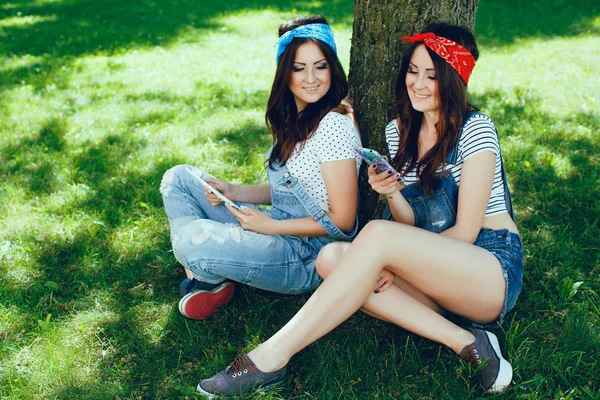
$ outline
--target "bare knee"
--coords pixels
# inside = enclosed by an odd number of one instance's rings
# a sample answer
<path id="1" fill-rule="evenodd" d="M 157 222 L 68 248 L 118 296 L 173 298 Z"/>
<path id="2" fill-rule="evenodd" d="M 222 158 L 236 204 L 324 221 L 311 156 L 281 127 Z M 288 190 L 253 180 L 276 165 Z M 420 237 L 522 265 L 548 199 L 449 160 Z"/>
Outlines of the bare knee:
<path id="1" fill-rule="evenodd" d="M 331 243 L 326 246 L 322 248 L 317 257 L 315 265 L 316 265 L 316 269 L 320 277 L 324 279 L 334 270 L 341 260 L 345 251 L 349 245 L 349 243 Z"/>
<path id="2" fill-rule="evenodd" d="M 395 222 L 383 220 L 372 220 L 366 224 L 364 228 L 361 230 L 354 243 L 361 243 L 361 245 L 365 245 L 374 246 L 381 243 L 386 238 L 392 234 L 392 236 L 397 237 L 400 229 L 402 229 L 404 225 Z"/>

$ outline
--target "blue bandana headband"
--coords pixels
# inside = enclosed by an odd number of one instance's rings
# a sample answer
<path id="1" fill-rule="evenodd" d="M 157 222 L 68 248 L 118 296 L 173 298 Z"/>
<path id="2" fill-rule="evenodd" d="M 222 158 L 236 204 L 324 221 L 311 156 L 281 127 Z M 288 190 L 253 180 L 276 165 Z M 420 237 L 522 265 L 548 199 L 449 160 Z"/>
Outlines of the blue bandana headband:
<path id="1" fill-rule="evenodd" d="M 319 40 L 330 46 L 337 55 L 337 50 L 334 38 L 333 32 L 329 26 L 325 24 L 317 23 L 315 24 L 309 24 L 300 26 L 285 33 L 279 38 L 275 45 L 277 47 L 276 64 L 278 64 L 281 56 L 291 41 L 295 38 L 310 38 Z"/>

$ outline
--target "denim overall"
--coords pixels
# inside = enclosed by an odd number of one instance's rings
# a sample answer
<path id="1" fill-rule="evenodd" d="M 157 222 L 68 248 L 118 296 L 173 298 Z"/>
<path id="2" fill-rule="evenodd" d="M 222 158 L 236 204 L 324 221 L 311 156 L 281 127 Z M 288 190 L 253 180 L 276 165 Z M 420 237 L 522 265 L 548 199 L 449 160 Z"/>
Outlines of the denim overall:
<path id="1" fill-rule="evenodd" d="M 438 177 L 433 186 L 434 192 L 430 194 L 425 193 L 417 182 L 408 185 L 399 191 L 412 207 L 415 218 L 415 226 L 439 234 L 455 225 L 457 212 L 459 188 L 450 170 L 446 168 Z M 497 322 L 483 325 L 471 323 L 471 325 L 485 329 L 496 328 L 498 324 L 502 322 L 505 314 L 513 308 L 521 291 L 522 283 L 522 271 L 523 253 L 521 241 L 519 235 L 508 231 L 508 229 L 497 230 L 482 228 L 474 244 L 491 252 L 499 261 L 502 267 L 506 283 L 506 294 L 504 307 Z M 512 202 L 501 155 L 500 156 L 505 202 L 508 213 L 514 221 Z M 449 153 L 446 159 L 446 165 L 455 165 L 458 157 L 458 141 Z M 383 214 L 383 219 L 393 220 L 389 206 L 387 206 Z M 470 112 L 464 120 L 465 124 L 472 116 L 484 114 L 478 112 Z"/>
<path id="2" fill-rule="evenodd" d="M 329 235 L 316 237 L 303 237 L 283 235 L 267 235 L 244 230 L 237 219 L 222 205 L 212 207 L 204 193 L 204 189 L 187 169 L 193 169 L 204 179 L 212 177 L 198 168 L 187 165 L 179 165 L 166 172 L 161 185 L 161 191 L 171 230 L 171 238 L 174 254 L 177 260 L 194 274 L 196 279 L 215 284 L 228 279 L 269 291 L 287 294 L 296 294 L 315 290 L 322 281 L 315 269 L 315 259 L 320 249 L 331 241 L 351 241 L 357 232 L 357 223 L 349 234 L 342 232 L 310 197 L 298 181 L 285 166 L 273 165 L 275 169 L 267 168 L 272 204 L 270 210 L 261 210 L 277 221 L 312 216 Z M 237 204 L 258 210 L 258 205 L 247 203 Z"/>

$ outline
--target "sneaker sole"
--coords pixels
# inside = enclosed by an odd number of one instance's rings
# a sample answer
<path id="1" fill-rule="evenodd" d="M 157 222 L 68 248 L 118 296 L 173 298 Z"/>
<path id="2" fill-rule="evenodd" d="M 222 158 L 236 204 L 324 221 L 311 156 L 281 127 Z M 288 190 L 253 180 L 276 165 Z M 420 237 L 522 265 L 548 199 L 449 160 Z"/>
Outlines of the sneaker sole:
<path id="1" fill-rule="evenodd" d="M 203 290 L 188 294 L 181 299 L 179 303 L 179 310 L 182 315 L 191 319 L 202 320 L 209 317 L 219 308 L 225 305 L 232 299 L 235 289 L 235 285 L 231 282 L 226 282 L 212 291 L 203 291 Z"/>
<path id="2" fill-rule="evenodd" d="M 498 375 L 495 380 L 491 387 L 486 391 L 489 393 L 497 393 L 502 392 L 510 385 L 513 376 L 513 372 L 511 364 L 504 358 L 501 352 L 499 342 L 496 336 L 492 332 L 485 331 L 492 346 L 495 352 L 498 356 L 500 361 Z"/>
<path id="3" fill-rule="evenodd" d="M 201 396 L 205 397 L 209 400 L 222 398 L 226 398 L 226 396 L 222 396 L 210 393 L 206 391 L 198 384 L 196 390 Z"/>
<path id="4" fill-rule="evenodd" d="M 231 396 L 214 394 L 206 391 L 202 388 L 200 384 L 198 384 L 196 390 L 201 396 L 205 397 L 209 400 L 216 399 L 224 399 L 238 396 L 240 395 L 235 395 Z M 267 385 L 261 386 L 254 391 L 256 392 L 260 392 L 260 391 L 275 387 L 279 385 L 283 382 L 283 380 L 278 382 L 277 382 Z"/>

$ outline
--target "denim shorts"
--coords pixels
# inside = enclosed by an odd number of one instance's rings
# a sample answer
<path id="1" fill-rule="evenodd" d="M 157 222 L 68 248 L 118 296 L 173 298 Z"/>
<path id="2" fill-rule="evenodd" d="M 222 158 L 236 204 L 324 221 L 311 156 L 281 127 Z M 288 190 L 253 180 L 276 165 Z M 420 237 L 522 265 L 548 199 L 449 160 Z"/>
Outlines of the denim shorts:
<path id="1" fill-rule="evenodd" d="M 491 252 L 498 260 L 502 268 L 505 281 L 505 298 L 503 308 L 497 320 L 484 324 L 480 324 L 462 317 L 449 313 L 447 317 L 457 318 L 466 324 L 476 328 L 488 330 L 493 329 L 497 329 L 503 321 L 505 316 L 515 305 L 522 288 L 523 262 L 524 254 L 521 240 L 518 234 L 511 232 L 507 229 L 495 230 L 487 228 L 482 228 L 474 244 L 475 245 Z"/>

